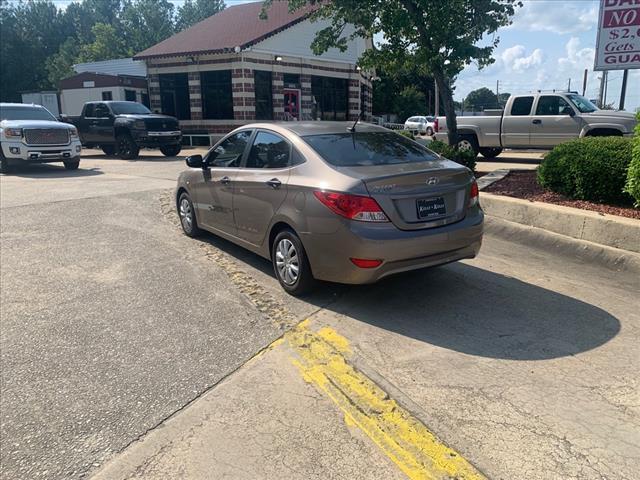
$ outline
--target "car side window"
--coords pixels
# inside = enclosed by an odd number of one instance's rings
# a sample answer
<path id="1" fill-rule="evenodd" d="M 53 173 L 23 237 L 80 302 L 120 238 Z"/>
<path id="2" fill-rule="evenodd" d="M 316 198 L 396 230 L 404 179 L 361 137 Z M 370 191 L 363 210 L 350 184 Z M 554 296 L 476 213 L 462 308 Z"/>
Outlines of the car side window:
<path id="1" fill-rule="evenodd" d="M 252 130 L 246 130 L 237 133 L 229 137 L 220 144 L 209 154 L 208 165 L 212 167 L 223 168 L 230 168 L 239 167 L 241 162 L 242 157 L 252 133 Z"/>
<path id="2" fill-rule="evenodd" d="M 290 165 L 291 151 L 291 147 L 287 141 L 280 136 L 273 133 L 259 131 L 256 136 L 247 160 L 246 168 L 285 168 Z"/>
<path id="3" fill-rule="evenodd" d="M 527 116 L 531 114 L 531 110 L 533 105 L 533 96 L 526 96 L 524 97 L 518 97 L 514 99 L 511 108 L 511 116 Z"/>
<path id="4" fill-rule="evenodd" d="M 109 116 L 109 111 L 108 107 L 104 104 L 96 104 L 95 109 L 95 117 L 100 118 L 108 118 Z"/>
<path id="5" fill-rule="evenodd" d="M 85 108 L 84 114 L 85 118 L 94 118 L 95 116 L 95 104 L 87 104 Z"/>
<path id="6" fill-rule="evenodd" d="M 555 95 L 548 96 L 540 96 L 536 110 L 536 115 L 546 116 L 553 115 L 570 115 L 571 111 L 571 108 L 568 103 L 562 97 Z"/>

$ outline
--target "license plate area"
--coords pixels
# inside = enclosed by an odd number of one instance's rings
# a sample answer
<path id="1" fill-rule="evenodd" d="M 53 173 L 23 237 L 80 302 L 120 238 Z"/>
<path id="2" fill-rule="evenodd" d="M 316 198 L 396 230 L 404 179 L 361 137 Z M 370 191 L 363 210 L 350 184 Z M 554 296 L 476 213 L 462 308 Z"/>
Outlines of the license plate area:
<path id="1" fill-rule="evenodd" d="M 419 219 L 425 219 L 434 218 L 446 215 L 446 205 L 443 197 L 432 197 L 434 198 L 417 199 L 416 202 L 417 214 Z"/>

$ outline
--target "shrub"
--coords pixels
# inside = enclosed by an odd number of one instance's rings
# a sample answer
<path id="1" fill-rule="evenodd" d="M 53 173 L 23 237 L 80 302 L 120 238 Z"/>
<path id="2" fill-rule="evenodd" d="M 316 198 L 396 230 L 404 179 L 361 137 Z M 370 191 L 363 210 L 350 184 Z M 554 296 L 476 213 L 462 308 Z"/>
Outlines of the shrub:
<path id="1" fill-rule="evenodd" d="M 465 166 L 474 171 L 476 166 L 476 156 L 474 152 L 469 150 L 465 151 L 458 150 L 452 147 L 448 144 L 440 141 L 435 140 L 429 143 L 428 148 L 436 153 L 437 153 L 448 159 Z"/>
<path id="2" fill-rule="evenodd" d="M 411 131 L 407 130 L 395 130 L 396 132 L 397 133 L 413 140 L 415 137 Z"/>
<path id="3" fill-rule="evenodd" d="M 635 134 L 633 140 L 632 155 L 632 159 L 628 169 L 625 188 L 625 192 L 632 196 L 635 200 L 635 207 L 640 209 L 640 111 L 636 115 L 638 122 L 635 128 Z"/>
<path id="4" fill-rule="evenodd" d="M 629 138 L 615 137 L 588 137 L 578 139 L 556 146 L 545 158 L 538 169 L 537 176 L 540 185 L 553 191 L 564 194 L 571 198 L 605 203 L 622 204 L 631 204 L 631 197 L 623 191 L 627 174 L 627 170 L 631 159 L 631 142 Z"/>

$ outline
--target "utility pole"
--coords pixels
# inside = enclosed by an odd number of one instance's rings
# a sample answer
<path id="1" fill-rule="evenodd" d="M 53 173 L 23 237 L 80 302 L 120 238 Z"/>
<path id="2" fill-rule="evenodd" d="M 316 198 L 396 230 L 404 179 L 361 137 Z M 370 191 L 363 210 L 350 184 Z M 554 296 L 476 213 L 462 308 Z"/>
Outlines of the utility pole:
<path id="1" fill-rule="evenodd" d="M 568 82 L 567 92 L 570 92 L 571 90 L 571 77 L 570 79 L 569 77 Z"/>
<path id="2" fill-rule="evenodd" d="M 604 93 L 606 81 L 606 75 L 607 71 L 602 71 L 602 73 L 600 79 L 601 82 L 600 85 L 598 100 L 598 107 L 601 108 L 604 106 Z"/>
<path id="3" fill-rule="evenodd" d="M 619 106 L 619 110 L 624 110 L 625 101 L 627 85 L 628 76 L 629 70 L 625 69 L 623 73 L 623 77 L 621 91 Z"/>
<path id="4" fill-rule="evenodd" d="M 584 71 L 583 86 L 582 95 L 584 96 L 586 93 L 587 83 L 588 69 L 585 69 Z"/>
<path id="5" fill-rule="evenodd" d="M 497 106 L 498 110 L 500 108 L 499 91 L 499 80 L 496 80 L 496 92 Z"/>
<path id="6" fill-rule="evenodd" d="M 434 93 L 435 99 L 435 112 L 434 114 L 436 117 L 439 116 L 439 102 L 440 104 L 439 90 L 437 82 L 434 82 L 435 88 L 435 95 Z"/>
<path id="7" fill-rule="evenodd" d="M 608 71 L 606 71 L 605 74 L 604 90 L 603 103 L 603 107 L 606 106 L 608 89 Z"/>

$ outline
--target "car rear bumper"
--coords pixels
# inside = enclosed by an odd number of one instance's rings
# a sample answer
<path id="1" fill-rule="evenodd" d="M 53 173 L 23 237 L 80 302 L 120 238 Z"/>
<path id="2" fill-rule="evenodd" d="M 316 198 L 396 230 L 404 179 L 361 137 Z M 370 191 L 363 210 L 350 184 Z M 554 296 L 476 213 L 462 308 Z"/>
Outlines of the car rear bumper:
<path id="1" fill-rule="evenodd" d="M 3 155 L 9 164 L 32 163 L 40 163 L 74 161 L 80 158 L 82 148 L 79 141 L 71 141 L 68 145 L 56 146 L 31 146 L 19 141 L 2 141 L 0 146 Z"/>
<path id="2" fill-rule="evenodd" d="M 444 264 L 467 258 L 473 258 L 478 254 L 482 242 L 484 214 L 479 207 L 470 210 L 466 217 L 457 223 L 441 227 L 411 231 L 401 231 L 390 223 L 378 224 L 345 221 L 337 232 L 330 234 L 301 233 L 301 238 L 306 250 L 314 277 L 320 280 L 351 284 L 362 284 L 375 282 L 387 276 L 411 270 Z M 351 263 L 351 258 L 374 260 L 383 260 L 382 264 L 375 268 L 360 268 Z"/>

